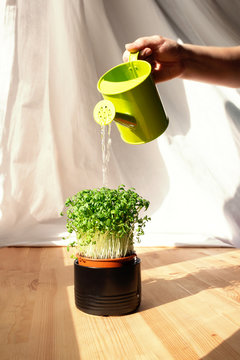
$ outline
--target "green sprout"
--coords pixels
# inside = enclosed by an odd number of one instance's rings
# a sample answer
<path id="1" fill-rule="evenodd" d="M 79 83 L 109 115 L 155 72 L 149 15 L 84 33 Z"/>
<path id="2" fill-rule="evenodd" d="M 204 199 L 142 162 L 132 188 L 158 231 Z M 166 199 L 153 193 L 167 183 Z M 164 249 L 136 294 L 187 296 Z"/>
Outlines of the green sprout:
<path id="1" fill-rule="evenodd" d="M 104 187 L 97 189 L 82 190 L 72 197 L 67 199 L 65 203 L 66 213 L 61 215 L 67 217 L 66 228 L 70 234 L 74 232 L 76 235 L 76 240 L 68 245 L 76 248 L 79 254 L 83 256 L 95 258 L 110 258 L 123 257 L 134 253 L 134 240 L 140 242 L 140 236 L 144 234 L 145 223 L 151 219 L 147 216 L 141 217 L 140 214 L 141 210 L 147 210 L 149 206 L 150 202 L 144 199 L 136 193 L 134 187 L 126 190 L 124 184 L 115 189 L 111 189 Z"/>

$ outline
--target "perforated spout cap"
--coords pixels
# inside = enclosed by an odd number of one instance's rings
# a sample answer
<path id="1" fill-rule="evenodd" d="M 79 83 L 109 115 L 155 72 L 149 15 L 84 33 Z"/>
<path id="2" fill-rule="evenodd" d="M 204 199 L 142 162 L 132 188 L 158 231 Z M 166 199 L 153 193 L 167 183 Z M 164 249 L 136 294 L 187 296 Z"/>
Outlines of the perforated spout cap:
<path id="1" fill-rule="evenodd" d="M 115 108 L 112 102 L 108 100 L 102 100 L 98 102 L 94 108 L 93 115 L 94 119 L 98 124 L 102 126 L 110 124 L 114 119 L 115 117 L 115 112 L 116 114 Z"/>

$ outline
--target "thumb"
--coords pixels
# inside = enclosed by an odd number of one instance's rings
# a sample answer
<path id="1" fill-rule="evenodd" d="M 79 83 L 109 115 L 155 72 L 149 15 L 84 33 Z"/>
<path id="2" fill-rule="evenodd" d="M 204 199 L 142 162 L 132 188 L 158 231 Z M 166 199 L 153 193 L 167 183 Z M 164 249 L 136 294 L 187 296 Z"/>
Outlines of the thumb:
<path id="1" fill-rule="evenodd" d="M 138 45 L 137 46 L 136 42 L 132 42 L 134 43 L 129 43 L 125 45 L 126 50 L 130 51 L 139 50 L 140 49 Z"/>

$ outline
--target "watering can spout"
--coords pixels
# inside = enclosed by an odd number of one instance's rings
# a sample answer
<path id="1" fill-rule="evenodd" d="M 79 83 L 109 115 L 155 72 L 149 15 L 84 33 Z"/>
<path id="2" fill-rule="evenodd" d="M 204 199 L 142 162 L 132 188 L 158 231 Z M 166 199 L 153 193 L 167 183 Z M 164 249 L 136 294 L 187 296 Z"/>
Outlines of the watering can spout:
<path id="1" fill-rule="evenodd" d="M 133 128 L 137 126 L 136 120 L 133 115 L 122 113 L 116 113 L 116 116 L 114 120 L 121 125 L 129 128 Z"/>
<path id="2" fill-rule="evenodd" d="M 134 128 L 136 125 L 136 119 L 131 114 L 116 112 L 114 105 L 111 101 L 107 100 L 100 100 L 96 105 L 94 109 L 93 115 L 95 120 L 99 125 L 104 126 L 109 124 L 114 120 L 119 124 L 126 127 L 130 128 Z"/>

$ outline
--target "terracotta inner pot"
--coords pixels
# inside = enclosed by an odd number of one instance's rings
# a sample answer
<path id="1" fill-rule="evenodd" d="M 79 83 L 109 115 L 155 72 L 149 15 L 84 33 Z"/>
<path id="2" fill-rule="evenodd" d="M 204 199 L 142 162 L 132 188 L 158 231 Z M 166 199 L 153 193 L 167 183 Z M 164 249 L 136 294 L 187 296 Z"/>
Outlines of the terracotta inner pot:
<path id="1" fill-rule="evenodd" d="M 124 257 L 119 258 L 107 259 L 96 259 L 88 258 L 77 255 L 78 263 L 78 265 L 89 267 L 100 268 L 113 268 L 122 267 L 124 264 L 125 263 L 134 259 L 136 259 L 137 255 L 136 254 L 132 254 L 132 255 Z"/>

